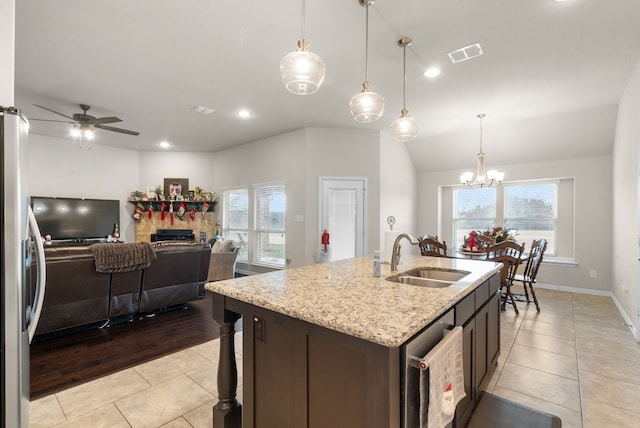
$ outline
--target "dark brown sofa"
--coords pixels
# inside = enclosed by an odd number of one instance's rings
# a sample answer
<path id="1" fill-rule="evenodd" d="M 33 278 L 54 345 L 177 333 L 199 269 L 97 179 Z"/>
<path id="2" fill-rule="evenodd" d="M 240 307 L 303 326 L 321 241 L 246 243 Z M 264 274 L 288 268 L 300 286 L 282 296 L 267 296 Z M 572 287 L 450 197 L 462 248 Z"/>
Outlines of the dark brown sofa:
<path id="1" fill-rule="evenodd" d="M 43 309 L 36 333 L 40 335 L 87 325 L 101 325 L 120 318 L 155 312 L 168 307 L 204 297 L 204 283 L 206 283 L 210 256 L 210 246 L 196 243 L 178 242 L 158 242 L 152 244 L 157 257 L 149 267 L 128 272 L 100 273 L 96 271 L 94 256 L 89 246 L 65 247 L 45 247 L 45 257 L 47 269 L 47 283 Z"/>

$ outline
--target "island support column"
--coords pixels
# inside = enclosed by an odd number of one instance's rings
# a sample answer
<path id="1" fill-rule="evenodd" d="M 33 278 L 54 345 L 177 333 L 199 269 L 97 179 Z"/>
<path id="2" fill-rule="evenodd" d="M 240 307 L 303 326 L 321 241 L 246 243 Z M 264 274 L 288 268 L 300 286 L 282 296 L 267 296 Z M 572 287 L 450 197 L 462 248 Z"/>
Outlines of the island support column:
<path id="1" fill-rule="evenodd" d="M 242 315 L 225 309 L 225 297 L 214 292 L 213 303 L 213 318 L 220 324 L 220 351 L 217 376 L 218 397 L 219 401 L 213 408 L 213 428 L 241 428 L 242 424 L 242 405 L 236 400 L 237 384 L 237 368 L 236 364 L 234 340 L 235 331 L 234 329 L 235 323 Z"/>

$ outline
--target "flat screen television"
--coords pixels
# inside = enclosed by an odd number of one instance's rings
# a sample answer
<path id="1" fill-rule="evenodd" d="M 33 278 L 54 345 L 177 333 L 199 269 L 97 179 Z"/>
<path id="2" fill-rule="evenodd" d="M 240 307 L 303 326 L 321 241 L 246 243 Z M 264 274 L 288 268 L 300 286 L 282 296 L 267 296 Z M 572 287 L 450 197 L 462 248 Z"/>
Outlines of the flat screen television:
<path id="1" fill-rule="evenodd" d="M 42 235 L 51 235 L 52 241 L 71 240 L 76 241 L 91 240 L 105 238 L 113 232 L 115 224 L 119 224 L 119 217 L 120 205 L 118 200 L 62 198 L 34 196 L 31 199 L 31 205 Z"/>

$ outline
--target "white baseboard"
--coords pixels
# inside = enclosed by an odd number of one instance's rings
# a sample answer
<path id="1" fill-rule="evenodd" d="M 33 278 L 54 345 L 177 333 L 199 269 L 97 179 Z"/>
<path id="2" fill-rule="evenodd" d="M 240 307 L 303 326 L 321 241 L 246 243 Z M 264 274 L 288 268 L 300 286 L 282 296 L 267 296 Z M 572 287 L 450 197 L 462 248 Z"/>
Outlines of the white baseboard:
<path id="1" fill-rule="evenodd" d="M 555 285 L 551 284 L 546 284 L 536 283 L 536 288 L 542 288 L 575 293 L 605 296 L 610 297 L 632 333 L 636 341 L 640 342 L 640 333 L 632 321 L 627 315 L 622 306 L 614 294 L 610 291 L 597 290 Z"/>

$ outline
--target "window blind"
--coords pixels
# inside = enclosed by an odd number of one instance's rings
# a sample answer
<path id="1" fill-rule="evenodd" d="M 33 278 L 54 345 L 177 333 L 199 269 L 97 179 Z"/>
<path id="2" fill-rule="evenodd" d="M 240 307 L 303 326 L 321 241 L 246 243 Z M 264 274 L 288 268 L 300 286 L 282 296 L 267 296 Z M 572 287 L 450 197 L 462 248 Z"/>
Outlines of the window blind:
<path id="1" fill-rule="evenodd" d="M 285 245 L 286 192 L 286 187 L 284 183 L 274 183 L 276 184 L 258 185 L 254 186 L 255 198 L 255 221 L 254 232 L 255 237 L 254 256 L 255 261 L 262 264 L 278 266 L 285 266 L 286 262 Z"/>
<path id="2" fill-rule="evenodd" d="M 247 246 L 249 241 L 248 234 L 248 223 L 249 195 L 247 187 L 238 189 L 225 190 L 223 193 L 223 201 L 224 205 L 223 214 L 223 237 L 239 241 L 240 249 L 238 256 L 238 260 L 244 261 L 248 261 L 248 255 Z"/>

